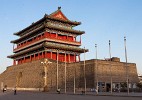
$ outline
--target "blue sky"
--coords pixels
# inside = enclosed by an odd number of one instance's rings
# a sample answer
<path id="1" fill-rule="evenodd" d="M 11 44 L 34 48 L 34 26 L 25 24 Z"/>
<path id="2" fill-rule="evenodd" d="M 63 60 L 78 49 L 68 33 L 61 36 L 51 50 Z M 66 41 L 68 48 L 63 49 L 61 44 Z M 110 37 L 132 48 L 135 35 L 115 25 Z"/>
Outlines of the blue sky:
<path id="1" fill-rule="evenodd" d="M 128 62 L 132 62 L 137 64 L 138 73 L 142 73 L 142 62 L 141 57 L 142 47 L 141 42 L 142 44 L 142 5 L 142 0 L 0 0 L 0 41 L 1 39 L 0 46 L 1 46 L 0 51 L 0 73 L 4 71 L 6 67 L 12 65 L 12 60 L 7 58 L 7 55 L 11 55 L 13 46 L 10 41 L 19 38 L 13 35 L 13 33 L 18 31 L 24 28 L 43 17 L 45 13 L 49 14 L 57 10 L 58 6 L 62 7 L 61 9 L 68 19 L 75 21 L 81 21 L 82 23 L 81 25 L 76 27 L 75 29 L 85 31 L 85 33 L 82 37 L 82 47 L 86 47 L 90 51 L 86 55 L 86 59 L 95 59 L 95 44 L 99 45 L 98 46 L 98 58 L 101 59 L 108 58 L 109 54 L 108 41 L 111 40 L 111 50 L 112 56 L 116 57 L 120 57 L 121 61 L 125 63 L 124 42 L 124 36 L 128 37 L 127 38 L 127 44 Z M 81 58 L 83 61 L 83 54 Z"/>

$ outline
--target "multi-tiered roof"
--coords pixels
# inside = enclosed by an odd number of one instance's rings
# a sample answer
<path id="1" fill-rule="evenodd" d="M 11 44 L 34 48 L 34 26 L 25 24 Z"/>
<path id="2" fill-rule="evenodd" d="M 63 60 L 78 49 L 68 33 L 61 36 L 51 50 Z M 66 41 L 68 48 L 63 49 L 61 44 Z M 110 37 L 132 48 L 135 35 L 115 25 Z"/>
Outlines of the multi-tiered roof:
<path id="1" fill-rule="evenodd" d="M 59 6 L 58 10 L 53 13 L 49 15 L 45 14 L 45 16 L 41 19 L 22 30 L 18 32 L 17 32 L 13 34 L 19 36 L 19 39 L 17 39 L 10 42 L 17 45 L 16 46 L 13 51 L 14 53 L 15 54 L 11 55 L 7 57 L 10 58 L 14 59 L 14 61 L 18 61 L 18 63 L 20 63 L 32 61 L 32 59 L 49 58 L 57 60 L 57 50 L 60 56 L 61 54 L 62 56 L 62 60 L 60 61 L 65 61 L 65 55 L 63 58 L 64 53 L 76 56 L 80 55 L 80 53 L 86 52 L 89 50 L 80 48 L 78 47 L 81 45 L 81 38 L 78 42 L 76 38 L 78 36 L 82 37 L 80 36 L 86 32 L 82 31 L 81 31 L 73 29 L 73 27 L 74 27 L 81 24 L 81 22 L 71 21 L 64 15 Z M 77 59 L 72 57 L 73 61 L 77 61 L 75 60 Z M 69 59 L 71 60 L 72 59 L 68 57 L 68 59 Z M 24 60 L 27 59 L 28 59 L 28 61 Z M 49 53 L 50 51 L 50 55 Z"/>

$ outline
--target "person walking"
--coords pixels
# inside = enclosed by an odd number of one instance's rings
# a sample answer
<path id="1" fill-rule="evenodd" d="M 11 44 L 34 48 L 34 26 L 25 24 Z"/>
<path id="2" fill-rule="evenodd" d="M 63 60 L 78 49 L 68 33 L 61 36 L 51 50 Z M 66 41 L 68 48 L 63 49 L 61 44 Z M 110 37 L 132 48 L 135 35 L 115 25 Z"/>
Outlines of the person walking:
<path id="1" fill-rule="evenodd" d="M 61 91 L 59 87 L 57 90 L 58 95 L 59 93 L 60 95 L 60 91 Z"/>
<path id="2" fill-rule="evenodd" d="M 14 89 L 14 95 L 18 94 L 17 93 L 16 86 Z"/>
<path id="3" fill-rule="evenodd" d="M 3 94 L 4 92 L 4 87 L 3 89 Z"/>
<path id="4" fill-rule="evenodd" d="M 3 88 L 3 94 L 6 90 L 6 88 Z"/>

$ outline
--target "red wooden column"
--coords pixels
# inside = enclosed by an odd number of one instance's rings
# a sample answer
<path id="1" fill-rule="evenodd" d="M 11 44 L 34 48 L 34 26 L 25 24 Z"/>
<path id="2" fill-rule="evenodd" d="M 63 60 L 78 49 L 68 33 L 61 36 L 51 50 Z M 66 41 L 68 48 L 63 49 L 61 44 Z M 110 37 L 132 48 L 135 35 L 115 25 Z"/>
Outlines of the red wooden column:
<path id="1" fill-rule="evenodd" d="M 69 55 L 68 53 L 68 58 L 69 60 L 68 60 L 70 64 L 70 53 Z"/>
<path id="2" fill-rule="evenodd" d="M 49 37 L 51 37 L 51 33 L 49 33 Z"/>
<path id="3" fill-rule="evenodd" d="M 21 65 L 23 63 L 23 59 L 21 57 Z"/>
<path id="4" fill-rule="evenodd" d="M 45 50 L 43 53 L 43 57 L 45 58 Z"/>
<path id="5" fill-rule="evenodd" d="M 74 62 L 76 62 L 76 56 L 74 52 Z"/>
<path id="6" fill-rule="evenodd" d="M 16 60 L 13 60 L 13 65 L 16 65 Z"/>
<path id="7" fill-rule="evenodd" d="M 30 55 L 30 61 L 32 61 L 32 55 Z"/>
<path id="8" fill-rule="evenodd" d="M 43 53 L 45 52 L 42 52 L 42 57 L 40 58 L 44 58 L 44 54 Z"/>
<path id="9" fill-rule="evenodd" d="M 80 55 L 78 55 L 78 58 L 80 62 Z"/>
<path id="10" fill-rule="evenodd" d="M 20 60 L 20 64 L 22 64 L 22 57 Z"/>
<path id="11" fill-rule="evenodd" d="M 35 53 L 34 55 L 34 59 L 32 60 L 35 60 Z"/>
<path id="12" fill-rule="evenodd" d="M 17 64 L 21 64 L 19 63 L 20 61 L 20 59 L 18 59 Z"/>
<path id="13" fill-rule="evenodd" d="M 26 61 L 26 57 L 24 57 L 24 64 Z"/>
<path id="14" fill-rule="evenodd" d="M 69 40 L 68 35 L 67 36 L 67 40 Z"/>
<path id="15" fill-rule="evenodd" d="M 52 58 L 52 51 L 50 52 L 51 54 L 51 60 Z"/>
<path id="16" fill-rule="evenodd" d="M 48 54 L 46 50 L 45 53 L 45 58 L 48 58 Z"/>
<path id="17" fill-rule="evenodd" d="M 38 53 L 38 61 L 40 58 L 40 53 Z"/>
<path id="18" fill-rule="evenodd" d="M 56 32 L 56 38 L 58 38 L 58 34 Z"/>
<path id="19" fill-rule="evenodd" d="M 73 38 L 73 42 L 76 42 L 76 39 L 74 35 Z"/>
<path id="20" fill-rule="evenodd" d="M 18 59 L 18 63 L 19 65 L 21 60 L 19 59 Z"/>
<path id="21" fill-rule="evenodd" d="M 21 58 L 21 65 L 23 62 L 23 58 Z"/>
<path id="22" fill-rule="evenodd" d="M 44 39 L 47 35 L 47 32 L 44 32 Z"/>

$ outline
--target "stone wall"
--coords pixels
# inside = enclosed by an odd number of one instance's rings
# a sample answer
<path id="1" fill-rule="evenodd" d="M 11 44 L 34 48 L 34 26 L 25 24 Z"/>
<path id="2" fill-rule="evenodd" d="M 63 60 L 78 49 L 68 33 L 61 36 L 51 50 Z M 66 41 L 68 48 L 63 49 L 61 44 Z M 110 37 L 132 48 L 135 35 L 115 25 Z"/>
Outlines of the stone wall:
<path id="1" fill-rule="evenodd" d="M 121 62 L 115 61 L 97 60 L 88 60 L 86 61 L 85 62 L 85 70 L 86 86 L 88 89 L 93 88 L 95 87 L 96 81 L 96 76 L 98 77 L 98 81 L 101 82 L 111 83 L 110 82 L 110 77 L 112 74 L 112 81 L 115 82 L 126 82 L 126 76 L 128 71 L 128 74 L 130 82 L 135 83 L 139 82 L 138 81 L 138 77 L 136 68 L 136 64 L 132 63 L 130 63 L 126 64 Z M 43 88 L 44 86 L 44 78 L 45 74 L 44 69 L 44 65 L 40 63 L 45 59 L 41 59 L 41 60 L 34 61 L 30 63 L 20 64 L 22 65 L 11 66 L 6 69 L 1 75 L 0 73 L 0 81 L 1 85 L 3 82 L 3 86 L 7 85 L 7 87 L 12 88 L 16 86 L 23 89 L 24 88 Z M 82 62 L 72 63 L 67 63 L 66 66 L 66 83 L 67 91 L 73 91 L 74 83 L 74 77 L 75 79 L 75 85 L 77 90 L 82 89 L 85 87 L 84 78 L 84 61 L 80 61 Z M 49 60 L 53 63 L 47 65 L 47 86 L 49 91 L 56 91 L 57 87 L 57 62 L 53 60 Z M 58 74 L 59 72 L 58 79 L 58 87 L 64 90 L 65 86 L 65 63 L 63 63 L 59 62 L 58 68 L 59 68 Z M 128 68 L 125 67 L 128 66 Z"/>
<path id="2" fill-rule="evenodd" d="M 36 88 L 41 86 L 42 84 L 43 86 L 43 80 L 42 76 L 43 68 L 41 65 L 40 60 L 39 61 L 35 61 L 30 63 L 27 63 L 15 66 L 11 66 L 7 67 L 6 71 L 4 71 L 1 75 L 0 81 L 4 83 L 4 85 L 7 85 L 9 87 L 13 87 L 18 86 L 16 87 L 31 88 Z"/>

